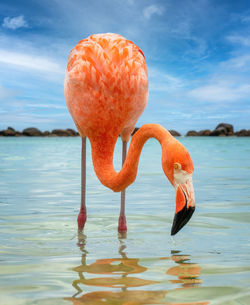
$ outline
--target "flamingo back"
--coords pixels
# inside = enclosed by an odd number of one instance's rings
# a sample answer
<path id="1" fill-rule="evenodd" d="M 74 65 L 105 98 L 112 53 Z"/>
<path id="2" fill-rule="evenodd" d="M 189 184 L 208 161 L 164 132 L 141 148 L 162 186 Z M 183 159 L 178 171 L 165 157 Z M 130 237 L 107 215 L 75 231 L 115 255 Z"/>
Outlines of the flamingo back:
<path id="1" fill-rule="evenodd" d="M 103 137 L 117 138 L 120 134 L 124 140 L 128 140 L 136 122 L 146 106 L 148 95 L 148 87 L 147 70 L 144 56 L 140 48 L 130 41 L 117 34 L 108 33 L 106 34 L 96 34 L 80 41 L 70 53 L 66 72 L 64 88 L 66 103 L 81 136 L 86 136 L 91 139 Z"/>

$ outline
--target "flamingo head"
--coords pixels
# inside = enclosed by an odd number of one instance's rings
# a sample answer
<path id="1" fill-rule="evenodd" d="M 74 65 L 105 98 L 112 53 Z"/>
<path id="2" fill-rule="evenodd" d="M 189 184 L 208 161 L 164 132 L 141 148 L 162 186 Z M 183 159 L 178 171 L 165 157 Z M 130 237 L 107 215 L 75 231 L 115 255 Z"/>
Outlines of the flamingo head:
<path id="1" fill-rule="evenodd" d="M 163 170 L 168 179 L 175 189 L 176 193 L 176 210 L 171 232 L 171 235 L 175 235 L 178 231 L 182 229 L 190 219 L 195 209 L 195 199 L 192 178 L 192 174 L 194 169 L 192 160 L 186 148 L 178 141 L 175 139 L 170 143 L 166 146 L 165 154 L 163 151 L 162 164 Z"/>

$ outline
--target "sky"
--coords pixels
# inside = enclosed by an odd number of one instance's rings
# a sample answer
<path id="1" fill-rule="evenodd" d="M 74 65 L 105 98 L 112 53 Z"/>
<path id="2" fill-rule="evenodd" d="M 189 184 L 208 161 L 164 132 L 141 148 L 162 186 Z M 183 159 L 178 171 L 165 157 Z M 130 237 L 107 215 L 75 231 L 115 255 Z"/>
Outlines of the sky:
<path id="1" fill-rule="evenodd" d="M 250 127 L 250 0 L 198 0 L 83 0 L 0 0 L 0 130 L 11 126 L 18 130 L 28 127 L 36 127 L 44 131 L 59 128 L 75 128 L 74 124 L 65 104 L 63 89 L 65 69 L 70 50 L 82 39 L 94 33 L 118 33 L 137 44 L 145 55 L 148 70 L 149 84 L 149 94 L 148 105 L 139 120 L 137 126 L 147 123 L 158 123 L 169 129 L 174 129 L 184 134 L 189 130 L 213 129 L 221 122 L 233 124 L 236 130 Z"/>

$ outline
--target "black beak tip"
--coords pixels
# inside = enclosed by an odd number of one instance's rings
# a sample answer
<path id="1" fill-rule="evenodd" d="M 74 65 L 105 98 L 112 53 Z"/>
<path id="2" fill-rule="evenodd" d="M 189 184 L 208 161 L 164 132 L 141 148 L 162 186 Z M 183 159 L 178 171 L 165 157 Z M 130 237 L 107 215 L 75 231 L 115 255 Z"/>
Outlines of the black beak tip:
<path id="1" fill-rule="evenodd" d="M 190 219 L 195 210 L 195 207 L 189 207 L 188 209 L 186 204 L 185 206 L 182 210 L 175 214 L 171 231 L 171 234 L 172 236 L 179 232 L 187 223 Z"/>

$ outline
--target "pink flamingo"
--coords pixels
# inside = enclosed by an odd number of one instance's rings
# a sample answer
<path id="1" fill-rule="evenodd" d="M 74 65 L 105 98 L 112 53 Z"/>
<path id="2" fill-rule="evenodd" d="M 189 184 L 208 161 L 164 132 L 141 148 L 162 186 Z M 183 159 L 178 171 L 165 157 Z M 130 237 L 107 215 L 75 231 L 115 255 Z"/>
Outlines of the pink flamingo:
<path id="1" fill-rule="evenodd" d="M 133 131 L 137 120 L 145 108 L 148 97 L 148 87 L 147 70 L 144 55 L 140 48 L 128 40 L 117 34 L 106 33 L 93 35 L 80 41 L 70 53 L 65 78 L 65 95 L 66 103 L 82 139 L 82 165 L 81 208 L 78 217 L 78 229 L 82 230 L 86 221 L 85 189 L 86 185 L 86 136 L 90 140 L 94 169 L 101 183 L 116 192 L 121 192 L 121 203 L 118 232 L 127 232 L 125 212 L 125 190 L 136 178 L 140 154 L 144 144 L 148 139 L 154 137 L 159 141 L 162 147 L 162 166 L 164 173 L 176 190 L 176 211 L 171 233 L 173 236 L 190 220 L 195 208 L 194 192 L 192 182 L 193 162 L 186 148 L 165 129 L 157 124 L 146 124 L 139 129 L 132 138 L 127 157 L 126 153 L 126 146 Z M 114 171 L 113 160 L 114 147 L 120 134 L 123 142 L 123 166 L 120 172 Z"/>

